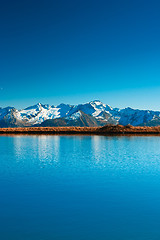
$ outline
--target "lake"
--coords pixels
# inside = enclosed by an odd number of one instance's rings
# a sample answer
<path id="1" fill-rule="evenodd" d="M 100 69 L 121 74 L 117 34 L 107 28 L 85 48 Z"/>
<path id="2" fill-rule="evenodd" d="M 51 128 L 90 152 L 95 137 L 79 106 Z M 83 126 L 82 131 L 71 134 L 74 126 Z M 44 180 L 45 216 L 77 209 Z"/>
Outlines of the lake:
<path id="1" fill-rule="evenodd" d="M 160 137 L 156 136 L 111 137 L 101 136 L 0 136 L 0 239 L 5 240 L 59 240 L 63 239 L 68 240 L 129 240 L 160 239 Z"/>

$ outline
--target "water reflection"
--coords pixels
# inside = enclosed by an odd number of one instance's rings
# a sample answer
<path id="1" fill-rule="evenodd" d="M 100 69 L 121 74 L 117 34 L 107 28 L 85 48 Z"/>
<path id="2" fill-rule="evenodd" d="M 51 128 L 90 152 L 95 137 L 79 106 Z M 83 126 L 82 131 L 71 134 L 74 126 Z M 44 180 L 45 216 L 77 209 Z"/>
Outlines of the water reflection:
<path id="1" fill-rule="evenodd" d="M 0 239 L 5 239 L 9 240 L 14 239 L 18 240 L 25 239 L 75 239 L 79 240 L 86 239 L 90 240 L 97 239 L 105 240 L 106 239 L 122 240 L 135 239 L 151 239 L 155 240 L 160 238 L 159 220 L 160 212 L 160 173 L 160 137 L 135 137 L 131 138 L 121 137 L 85 136 L 86 137 L 72 136 L 24 136 L 6 137 L 0 137 L 0 198 L 1 214 L 0 223 L 1 227 L 0 234 Z"/>
<path id="2" fill-rule="evenodd" d="M 63 165 L 72 167 L 74 166 L 77 172 L 81 167 L 90 168 L 96 168 L 107 169 L 113 172 L 113 174 L 125 172 L 131 172 L 131 174 L 157 171 L 160 167 L 159 161 L 160 157 L 160 138 L 138 137 L 131 138 L 127 137 L 112 137 L 88 136 L 84 137 L 74 136 L 16 136 L 12 138 L 13 146 L 11 153 L 15 156 L 11 157 L 18 162 L 22 166 L 26 164 L 32 166 L 33 163 L 41 167 L 54 165 Z"/>
<path id="3" fill-rule="evenodd" d="M 90 139 L 92 139 L 92 148 L 95 160 L 97 163 L 101 160 L 101 156 L 102 157 L 100 153 L 101 149 L 101 142 L 99 136 L 94 136 Z"/>
<path id="4" fill-rule="evenodd" d="M 52 152 L 53 150 L 52 149 L 51 142 L 47 140 L 47 136 L 39 136 L 38 139 L 38 157 L 40 162 L 44 164 L 47 163 L 51 163 L 53 158 L 53 152 Z"/>
<path id="5" fill-rule="evenodd" d="M 43 164 L 51 164 L 54 162 L 58 162 L 59 160 L 59 151 L 60 137 L 58 136 L 34 136 L 30 137 L 26 136 L 18 136 L 14 137 L 14 152 L 16 157 L 16 161 L 18 162 L 21 161 L 21 162 L 25 159 L 26 161 L 26 157 L 33 161 L 39 161 Z M 29 156 L 27 153 L 29 153 L 30 152 Z"/>
<path id="6" fill-rule="evenodd" d="M 36 141 L 34 140 L 36 140 L 35 136 L 32 137 L 29 142 L 27 141 L 25 141 L 25 137 L 21 136 L 17 136 L 19 135 L 13 137 L 13 139 L 14 153 L 16 157 L 16 161 L 18 162 L 22 162 L 24 159 L 25 154 L 26 156 L 27 150 L 28 148 L 28 152 L 29 150 L 32 145 L 32 149 L 35 149 L 36 145 Z M 32 151 L 32 155 L 33 157 L 33 153 Z"/>

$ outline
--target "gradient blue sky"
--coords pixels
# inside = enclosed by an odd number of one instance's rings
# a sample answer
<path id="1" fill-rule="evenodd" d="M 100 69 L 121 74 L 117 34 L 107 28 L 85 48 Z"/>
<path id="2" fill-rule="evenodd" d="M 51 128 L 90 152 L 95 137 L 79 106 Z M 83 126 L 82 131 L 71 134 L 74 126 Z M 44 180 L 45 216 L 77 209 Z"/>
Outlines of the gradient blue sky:
<path id="1" fill-rule="evenodd" d="M 53 104 L 58 104 L 62 102 L 74 104 L 87 102 L 91 100 L 98 99 L 114 107 L 125 107 L 129 106 L 135 108 L 160 110 L 160 1 L 134 0 L 59 0 L 22 0 L 1 0 L 0 9 L 0 107 L 11 105 L 20 108 L 39 102 Z"/>

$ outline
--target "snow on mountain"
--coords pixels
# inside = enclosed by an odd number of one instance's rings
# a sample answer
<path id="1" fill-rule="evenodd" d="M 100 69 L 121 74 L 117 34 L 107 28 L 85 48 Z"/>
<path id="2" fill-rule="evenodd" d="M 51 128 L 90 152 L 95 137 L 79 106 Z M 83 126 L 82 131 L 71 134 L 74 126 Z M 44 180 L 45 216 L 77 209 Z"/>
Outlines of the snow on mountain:
<path id="1" fill-rule="evenodd" d="M 42 103 L 37 103 L 39 104 L 27 108 L 23 110 L 18 111 L 17 113 L 17 117 L 19 120 L 23 120 L 21 119 L 28 121 L 28 123 L 33 124 L 39 124 L 48 119 L 52 119 L 59 118 L 66 116 L 67 112 L 70 110 L 71 106 L 63 104 L 60 105 L 56 107 L 55 106 L 45 105 L 40 104 Z"/>
<path id="2" fill-rule="evenodd" d="M 65 117 L 65 119 L 70 120 L 75 120 L 79 119 L 82 115 L 81 111 L 78 111 L 69 116 Z"/>
<path id="3" fill-rule="evenodd" d="M 153 119 L 155 115 L 156 116 L 160 116 L 160 112 L 156 111 L 142 110 L 134 109 L 130 108 L 126 108 L 121 110 L 120 109 L 118 116 L 119 114 L 120 119 L 119 120 L 119 124 L 124 125 L 130 124 L 134 126 L 147 125 L 147 123 Z"/>
<path id="4" fill-rule="evenodd" d="M 79 110 L 94 117 L 99 118 L 100 114 L 105 111 L 107 113 L 113 109 L 108 105 L 103 104 L 101 101 L 97 100 L 84 104 L 80 104 L 72 107 L 70 111 L 69 110 L 68 115 L 70 115 Z"/>
<path id="5" fill-rule="evenodd" d="M 74 106 L 73 105 L 65 104 L 61 104 L 56 107 L 59 109 L 59 113 L 61 118 L 67 116 L 71 110 Z"/>
<path id="6" fill-rule="evenodd" d="M 0 108 L 0 120 L 4 118 L 5 116 L 10 114 L 12 109 L 15 109 L 12 107 L 7 107 L 5 108 Z"/>
<path id="7" fill-rule="evenodd" d="M 3 125 L 5 120 L 5 125 L 12 123 L 12 126 L 32 126 L 40 124 L 47 120 L 58 119 L 62 118 L 68 121 L 77 121 L 78 119 L 82 119 L 82 113 L 84 113 L 83 117 L 87 118 L 86 114 L 87 115 L 92 117 L 92 122 L 94 118 L 96 124 L 117 124 L 126 125 L 130 124 L 134 126 L 142 126 L 144 125 L 149 126 L 156 125 L 160 125 L 160 111 L 141 110 L 129 108 L 121 109 L 117 108 L 113 108 L 108 105 L 104 104 L 100 100 L 96 100 L 83 104 L 76 105 L 62 104 L 55 106 L 53 105 L 51 106 L 47 104 L 44 105 L 40 103 L 21 110 L 18 110 L 12 107 L 0 108 L 0 127 Z"/>

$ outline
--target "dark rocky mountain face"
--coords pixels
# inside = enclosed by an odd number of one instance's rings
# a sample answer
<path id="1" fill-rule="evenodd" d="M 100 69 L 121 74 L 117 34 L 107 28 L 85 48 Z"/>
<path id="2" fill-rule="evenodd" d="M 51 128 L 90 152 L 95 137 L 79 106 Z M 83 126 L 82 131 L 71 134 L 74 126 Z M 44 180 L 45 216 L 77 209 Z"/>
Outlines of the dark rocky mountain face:
<path id="1" fill-rule="evenodd" d="M 94 117 L 84 113 L 85 112 L 80 111 L 73 114 L 77 114 L 77 118 L 76 119 L 72 119 L 73 116 L 71 115 L 67 118 L 60 118 L 47 120 L 42 123 L 39 125 L 37 126 L 43 127 L 47 127 L 64 126 L 72 126 L 89 127 L 94 127 L 106 125 L 106 121 L 102 120 L 99 120 Z"/>

